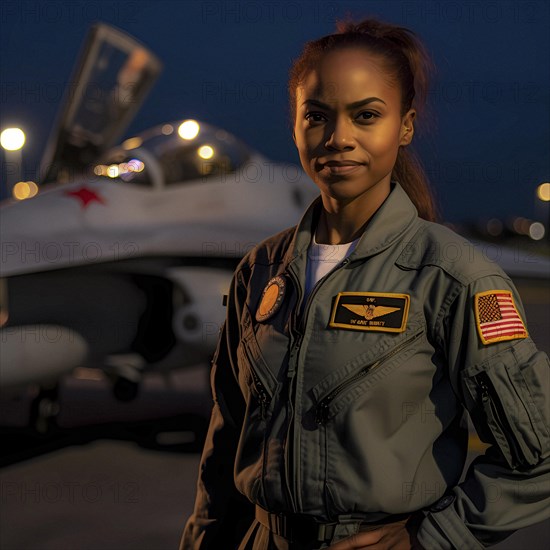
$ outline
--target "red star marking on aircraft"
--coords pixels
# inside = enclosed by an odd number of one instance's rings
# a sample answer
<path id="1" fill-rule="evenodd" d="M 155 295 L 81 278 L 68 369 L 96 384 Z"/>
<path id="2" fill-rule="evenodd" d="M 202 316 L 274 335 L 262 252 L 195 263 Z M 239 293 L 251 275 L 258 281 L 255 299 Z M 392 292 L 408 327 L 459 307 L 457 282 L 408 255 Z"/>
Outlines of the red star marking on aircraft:
<path id="1" fill-rule="evenodd" d="M 90 203 L 96 201 L 102 204 L 106 204 L 103 198 L 93 191 L 87 188 L 83 187 L 75 191 L 64 191 L 65 195 L 69 196 L 73 196 L 81 201 L 81 205 L 83 209 L 87 207 Z"/>

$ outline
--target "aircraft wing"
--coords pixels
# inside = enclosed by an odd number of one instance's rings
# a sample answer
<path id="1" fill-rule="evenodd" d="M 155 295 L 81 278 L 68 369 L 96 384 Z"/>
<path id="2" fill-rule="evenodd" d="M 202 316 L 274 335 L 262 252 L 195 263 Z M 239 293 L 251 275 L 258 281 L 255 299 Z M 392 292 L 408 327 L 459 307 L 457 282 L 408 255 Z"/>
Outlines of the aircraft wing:
<path id="1" fill-rule="evenodd" d="M 93 26 L 89 33 L 82 52 L 67 88 L 57 122 L 47 144 L 41 164 L 41 182 L 66 182 L 85 172 L 86 168 L 119 138 L 135 115 L 161 71 L 162 65 L 156 56 L 132 37 L 108 24 L 100 23 Z"/>

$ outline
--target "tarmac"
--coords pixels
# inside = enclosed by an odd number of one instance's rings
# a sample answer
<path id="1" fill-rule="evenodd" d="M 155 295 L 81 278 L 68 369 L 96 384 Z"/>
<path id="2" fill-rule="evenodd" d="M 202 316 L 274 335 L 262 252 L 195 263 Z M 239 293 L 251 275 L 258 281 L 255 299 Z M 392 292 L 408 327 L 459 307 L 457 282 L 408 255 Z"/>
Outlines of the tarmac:
<path id="1" fill-rule="evenodd" d="M 1 493 L 0 550 L 178 550 L 179 540 L 186 520 L 192 512 L 199 459 L 198 453 L 185 454 L 169 453 L 141 449 L 131 442 L 98 441 L 86 445 L 64 449 L 3 469 L 0 474 Z M 497 550 L 548 550 L 550 539 L 550 520 L 518 532 L 493 548 Z"/>
<path id="2" fill-rule="evenodd" d="M 0 470 L 0 550 L 177 550 L 181 534 L 186 520 L 192 512 L 199 459 L 199 452 L 168 452 L 143 448 L 130 441 L 100 439 L 91 442 L 69 446 L 7 466 Z M 548 328 L 550 324 L 550 294 L 546 284 L 544 289 L 524 286 L 520 289 L 526 308 L 531 334 L 541 349 L 549 352 Z M 175 415 L 182 403 L 202 408 L 209 403 L 206 371 L 194 373 L 196 382 L 194 391 L 180 387 L 163 395 L 162 384 L 157 381 L 150 386 L 164 396 L 164 403 Z M 492 547 L 496 550 L 545 550 L 550 547 L 550 520 L 517 532 L 503 542 Z M 70 392 L 73 406 L 80 405 L 80 412 L 113 415 L 120 414 L 114 403 L 108 407 L 92 401 L 90 395 L 73 386 Z M 469 461 L 482 450 L 473 436 Z M 147 409 L 145 401 L 138 404 L 142 413 L 152 414 L 153 409 Z M 167 432 L 167 445 L 176 434 Z M 65 422 L 75 418 L 69 414 Z"/>

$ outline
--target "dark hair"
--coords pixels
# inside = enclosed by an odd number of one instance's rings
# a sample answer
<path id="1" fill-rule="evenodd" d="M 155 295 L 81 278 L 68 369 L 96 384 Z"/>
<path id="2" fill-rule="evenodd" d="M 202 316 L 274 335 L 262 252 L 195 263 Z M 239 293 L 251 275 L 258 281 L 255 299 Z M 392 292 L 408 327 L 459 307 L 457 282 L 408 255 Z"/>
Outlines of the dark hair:
<path id="1" fill-rule="evenodd" d="M 316 66 L 321 57 L 332 51 L 348 47 L 362 47 L 379 58 L 384 65 L 390 82 L 399 86 L 401 90 L 401 117 L 412 107 L 417 111 L 417 117 L 425 111 L 430 76 L 435 68 L 426 49 L 413 32 L 406 28 L 386 23 L 373 18 L 367 18 L 358 23 L 349 20 L 337 22 L 337 32 L 307 43 L 301 55 L 293 64 L 290 71 L 288 87 L 291 121 L 294 126 L 296 114 L 296 90 L 310 70 Z M 392 175 L 402 186 L 418 210 L 420 217 L 432 221 L 437 217 L 435 203 L 426 174 L 417 155 L 410 148 L 401 146 L 399 151 Z"/>

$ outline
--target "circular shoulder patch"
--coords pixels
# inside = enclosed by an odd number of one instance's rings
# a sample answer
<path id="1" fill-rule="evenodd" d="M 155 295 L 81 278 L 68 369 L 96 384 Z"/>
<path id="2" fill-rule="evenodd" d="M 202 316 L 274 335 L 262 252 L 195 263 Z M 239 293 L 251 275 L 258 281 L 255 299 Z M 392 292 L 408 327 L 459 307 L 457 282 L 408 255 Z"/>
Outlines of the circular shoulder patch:
<path id="1" fill-rule="evenodd" d="M 284 278 L 280 276 L 276 276 L 270 279 L 263 291 L 260 303 L 255 317 L 258 322 L 262 322 L 268 319 L 278 311 L 284 297 L 286 286 Z"/>

